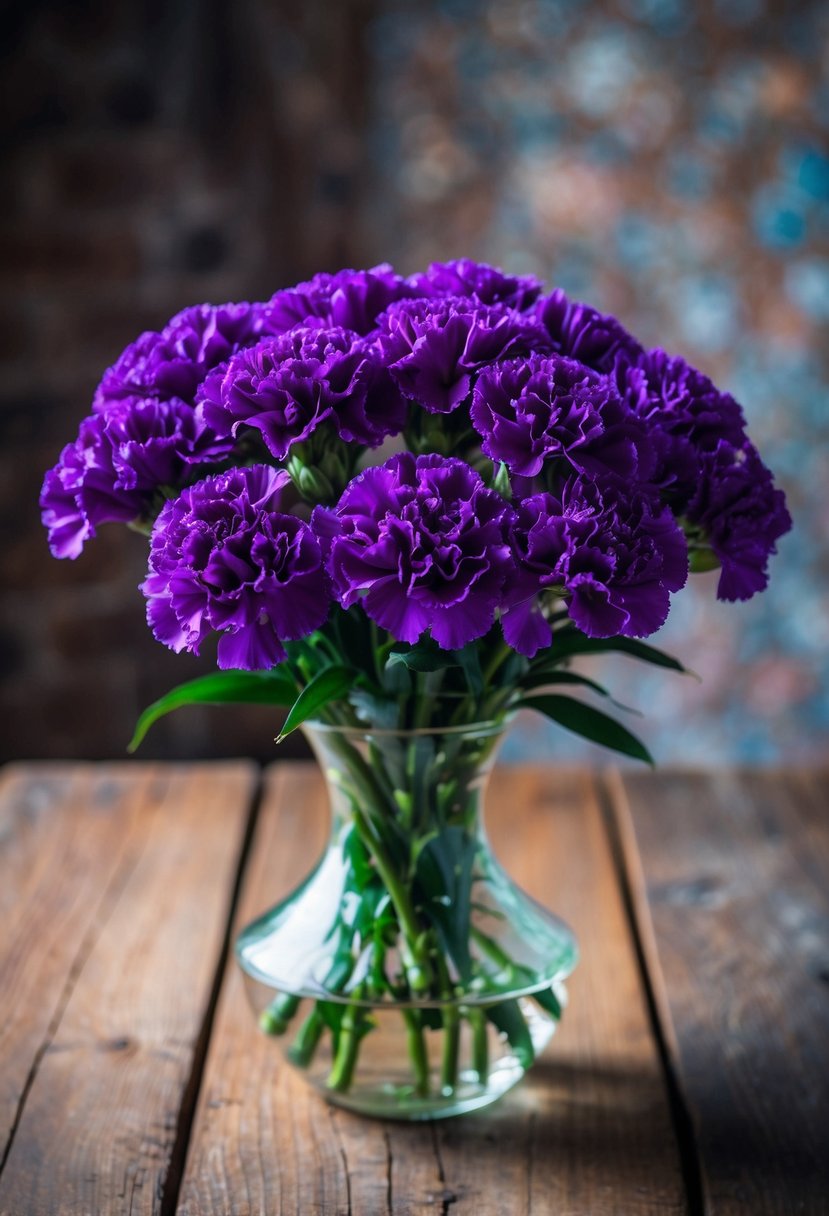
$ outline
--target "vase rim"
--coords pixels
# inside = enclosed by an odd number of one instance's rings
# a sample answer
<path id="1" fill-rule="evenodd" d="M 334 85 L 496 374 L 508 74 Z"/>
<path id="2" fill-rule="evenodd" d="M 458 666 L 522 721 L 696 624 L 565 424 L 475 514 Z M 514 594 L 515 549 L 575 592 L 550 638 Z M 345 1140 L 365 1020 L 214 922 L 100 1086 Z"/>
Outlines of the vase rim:
<path id="1" fill-rule="evenodd" d="M 509 728 L 515 716 L 515 712 L 510 712 L 500 720 L 488 719 L 460 725 L 430 726 L 411 728 L 391 728 L 366 726 L 354 726 L 325 723 L 312 719 L 307 720 L 299 729 L 321 734 L 336 734 L 354 739 L 403 737 L 408 738 L 468 734 L 495 736 L 504 732 Z"/>

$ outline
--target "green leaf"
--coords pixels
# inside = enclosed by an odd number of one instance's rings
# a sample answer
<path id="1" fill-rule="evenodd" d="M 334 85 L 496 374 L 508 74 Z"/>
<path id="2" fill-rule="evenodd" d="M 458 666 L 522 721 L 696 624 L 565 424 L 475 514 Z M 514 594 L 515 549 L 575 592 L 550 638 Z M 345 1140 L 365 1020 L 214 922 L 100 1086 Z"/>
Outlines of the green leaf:
<path id="1" fill-rule="evenodd" d="M 486 1016 L 507 1039 L 520 1063 L 525 1069 L 531 1066 L 535 1057 L 535 1053 L 529 1029 L 518 1002 L 511 1000 L 496 1004 L 485 1009 Z"/>
<path id="2" fill-rule="evenodd" d="M 469 947 L 471 906 L 472 873 L 478 841 L 461 827 L 453 825 L 445 828 L 431 837 L 418 855 L 416 867 L 416 879 L 427 913 L 437 929 L 462 978 L 467 979 L 472 971 Z"/>
<path id="3" fill-rule="evenodd" d="M 435 643 L 421 642 L 407 650 L 394 650 L 390 653 L 387 663 L 387 667 L 392 667 L 396 664 L 402 664 L 410 670 L 423 673 L 434 672 L 449 667 L 459 665 L 455 652 L 443 651 Z"/>
<path id="4" fill-rule="evenodd" d="M 532 993 L 532 996 L 542 1008 L 557 1020 L 560 1020 L 562 1016 L 562 1006 L 552 987 L 551 987 Z"/>
<path id="5" fill-rule="evenodd" d="M 472 695 L 478 697 L 484 693 L 484 682 L 478 649 L 475 643 L 469 643 L 466 647 L 451 652 L 458 665 L 462 668 L 467 685 Z"/>
<path id="6" fill-rule="evenodd" d="M 324 706 L 343 697 L 351 690 L 356 675 L 352 669 L 338 665 L 332 665 L 319 672 L 302 690 L 289 711 L 282 729 L 276 740 L 278 744 L 289 734 Z"/>
<path id="7" fill-rule="evenodd" d="M 138 748 L 152 725 L 160 718 L 178 708 L 194 704 L 261 703 L 285 706 L 291 704 L 296 696 L 296 684 L 277 668 L 269 672 L 220 671 L 203 676 L 178 686 L 144 710 L 138 720 L 133 737 L 128 746 L 130 754 Z"/>
<path id="8" fill-rule="evenodd" d="M 592 679 L 581 674 L 552 667 L 547 669 L 541 669 L 530 673 L 521 683 L 521 690 L 536 696 L 536 691 L 555 686 L 566 685 L 585 687 L 607 699 L 615 706 L 623 711 L 641 716 L 640 711 L 617 701 L 604 686 Z"/>
<path id="9" fill-rule="evenodd" d="M 386 697 L 380 696 L 364 688 L 358 686 L 352 688 L 349 692 L 348 699 L 361 722 L 378 729 L 395 729 L 398 724 L 399 710 L 397 701 Z"/>
<path id="10" fill-rule="evenodd" d="M 528 696 L 519 703 L 524 706 L 538 711 L 573 733 L 613 750 L 653 766 L 654 761 L 644 745 L 627 729 L 604 713 L 584 703 L 563 695 Z"/>
<path id="11" fill-rule="evenodd" d="M 521 684 L 522 691 L 529 693 L 535 690 L 554 685 L 576 685 L 586 687 L 605 697 L 610 697 L 608 690 L 603 686 L 590 678 L 577 673 L 563 670 L 555 667 L 530 672 Z"/>
<path id="12" fill-rule="evenodd" d="M 693 674 L 680 661 L 664 652 L 637 639 L 618 637 L 604 639 L 589 638 L 576 629 L 568 628 L 554 633 L 552 645 L 544 654 L 544 663 L 559 660 L 575 655 L 582 654 L 586 655 L 613 652 L 622 653 L 645 662 L 683 674 Z"/>

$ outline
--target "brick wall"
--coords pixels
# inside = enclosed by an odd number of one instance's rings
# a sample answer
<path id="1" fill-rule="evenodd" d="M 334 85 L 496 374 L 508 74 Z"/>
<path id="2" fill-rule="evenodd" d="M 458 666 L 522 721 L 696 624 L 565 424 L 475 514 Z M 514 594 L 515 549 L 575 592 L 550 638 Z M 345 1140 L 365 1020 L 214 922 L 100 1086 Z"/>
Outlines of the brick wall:
<path id="1" fill-rule="evenodd" d="M 2 580 L 0 595 L 0 755 L 121 757 L 138 711 L 168 687 L 210 668 L 210 662 L 168 654 L 149 636 L 137 587 L 145 568 L 146 542 L 118 527 L 105 528 L 77 562 L 57 562 L 49 557 L 36 501 L 43 473 L 74 434 L 102 371 L 140 330 L 161 325 L 178 309 L 196 301 L 257 298 L 316 271 L 364 260 L 358 233 L 365 78 L 361 34 L 368 14 L 363 4 L 304 0 L 303 6 L 254 0 L 227 5 L 215 0 L 53 4 L 30 0 L 7 13 L 2 82 L 3 189 L 0 193 L 0 353 Z M 271 758 L 274 724 L 264 709 L 190 710 L 159 725 L 146 746 L 146 755 L 177 756 L 249 753 Z"/>

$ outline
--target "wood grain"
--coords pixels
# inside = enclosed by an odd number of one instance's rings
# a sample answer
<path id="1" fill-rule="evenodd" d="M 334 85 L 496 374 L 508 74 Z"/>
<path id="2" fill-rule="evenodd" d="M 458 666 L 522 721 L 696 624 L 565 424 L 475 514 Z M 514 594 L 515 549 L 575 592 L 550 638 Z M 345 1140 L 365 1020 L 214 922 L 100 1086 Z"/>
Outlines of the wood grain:
<path id="1" fill-rule="evenodd" d="M 614 779 L 612 789 L 643 946 L 667 1042 L 697 1142 L 705 1209 L 712 1216 L 781 1216 L 829 1213 L 829 774 L 694 774 L 665 777 L 630 775 Z"/>
<path id="2" fill-rule="evenodd" d="M 234 963 L 230 965 L 217 1012 L 181 1195 L 180 1216 L 260 1213 L 374 1216 L 534 1214 L 675 1213 L 684 1211 L 683 1189 L 666 1097 L 634 953 L 593 784 L 586 774 L 504 769 L 496 773 L 490 792 L 490 824 L 497 853 L 528 889 L 571 921 L 580 939 L 585 957 L 571 983 L 572 1007 L 548 1052 L 521 1086 L 488 1111 L 433 1125 L 381 1124 L 329 1108 L 288 1069 L 280 1066 L 278 1050 L 257 1031 Z M 277 899 L 302 877 L 325 839 L 325 805 L 321 779 L 312 768 L 282 765 L 270 775 L 240 906 L 240 924 Z"/>
<path id="3" fill-rule="evenodd" d="M 224 940 L 230 900 L 256 778 L 254 767 L 238 763 L 192 767 L 128 765 L 21 768 L 5 777 L 0 815 L 3 826 L 3 904 L 12 916 L 2 942 L 1 978 L 3 1114 L 8 1150 L 0 1181 L 0 1212 L 10 1214 L 157 1212 Z"/>

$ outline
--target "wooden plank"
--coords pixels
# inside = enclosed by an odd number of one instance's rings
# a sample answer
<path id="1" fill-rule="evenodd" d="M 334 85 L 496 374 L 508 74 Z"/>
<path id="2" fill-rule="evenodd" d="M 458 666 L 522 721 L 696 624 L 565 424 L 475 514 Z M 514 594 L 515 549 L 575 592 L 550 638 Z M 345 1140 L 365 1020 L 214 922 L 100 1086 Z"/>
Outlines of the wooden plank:
<path id="1" fill-rule="evenodd" d="M 613 794 L 640 933 L 669 1050 L 697 1142 L 705 1210 L 715 1216 L 781 1216 L 829 1213 L 829 774 L 723 774 L 673 774 L 662 779 L 631 774 L 613 778 Z"/>
<path id="2" fill-rule="evenodd" d="M 30 1070 L 54 1026 L 73 970 L 82 954 L 102 904 L 122 867 L 129 834 L 123 830 L 148 790 L 151 774 L 144 766 L 135 767 L 127 778 L 124 769 L 106 765 L 96 769 L 76 765 L 18 766 L 5 769 L 0 790 L 0 919 L 4 927 L 0 959 L 0 1162 L 5 1155 Z"/>
<path id="3" fill-rule="evenodd" d="M 451 1212 L 452 1216 L 532 1213 L 678 1213 L 686 1209 L 666 1097 L 634 954 L 593 784 L 586 774 L 541 769 L 498 770 L 490 789 L 491 832 L 498 854 L 525 886 L 571 921 L 580 937 L 584 958 L 571 983 L 571 1004 L 559 1035 L 524 1083 L 489 1110 L 432 1125 L 382 1124 L 327 1107 L 292 1071 L 279 1065 L 279 1051 L 256 1030 L 235 965 L 231 965 L 220 999 L 181 1195 L 180 1216 L 268 1213 L 408 1216 Z M 270 775 L 241 901 L 240 923 L 261 911 L 300 879 L 323 843 L 325 809 L 321 779 L 311 768 L 283 765 Z"/>
<path id="4" fill-rule="evenodd" d="M 246 997 L 239 968 L 231 957 L 221 994 L 208 1054 L 178 1211 L 188 1213 L 217 1212 L 223 1216 L 265 1212 L 328 1213 L 349 1211 L 346 1178 L 331 1116 L 292 1070 L 280 1067 L 277 1047 L 259 1032 Z M 312 866 L 325 841 L 327 811 L 323 787 L 311 766 L 284 763 L 268 770 L 256 831 L 240 897 L 237 928 L 289 892 Z"/>
<path id="5" fill-rule="evenodd" d="M 9 1214 L 157 1212 L 201 1032 L 211 998 L 256 776 L 254 766 L 236 763 L 194 767 L 133 764 L 71 767 L 24 766 L 8 778 L 2 807 L 8 831 L 3 853 L 4 875 L 14 886 L 16 912 L 11 933 L 4 935 L 0 1001 L 16 1011 L 3 1042 L 4 1075 L 13 1080 L 4 1094 L 4 1116 L 17 1097 L 7 1158 L 0 1179 L 0 1212 Z"/>

